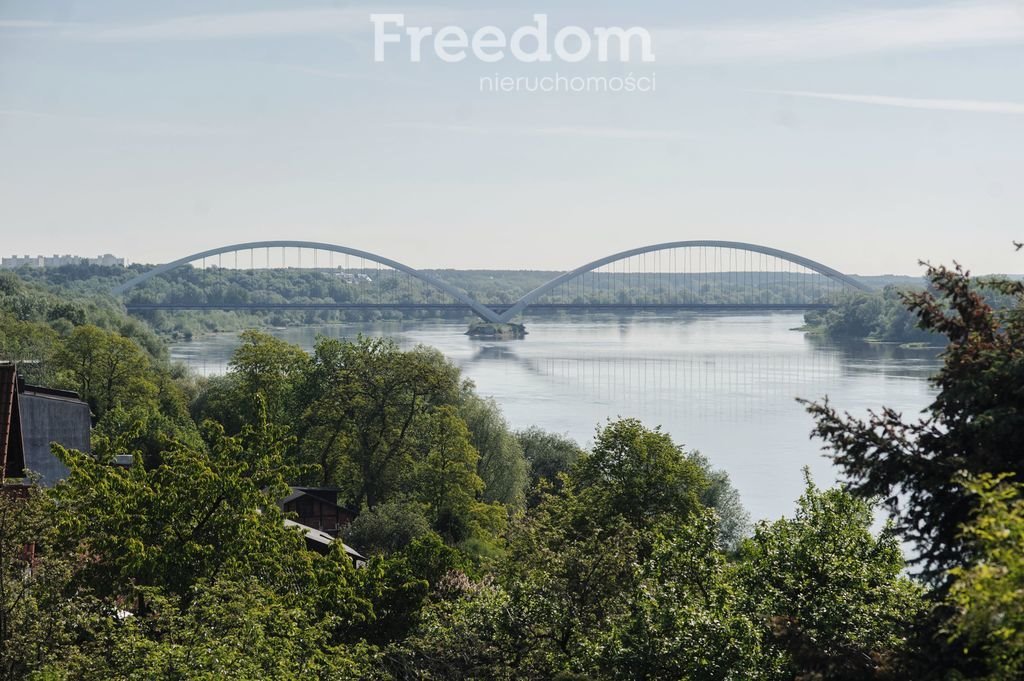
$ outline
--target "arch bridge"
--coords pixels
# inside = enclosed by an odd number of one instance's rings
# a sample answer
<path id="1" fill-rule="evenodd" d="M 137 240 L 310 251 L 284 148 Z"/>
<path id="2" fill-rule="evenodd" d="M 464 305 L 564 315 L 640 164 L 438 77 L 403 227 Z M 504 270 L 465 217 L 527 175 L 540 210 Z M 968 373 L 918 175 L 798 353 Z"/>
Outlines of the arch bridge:
<path id="1" fill-rule="evenodd" d="M 821 263 L 799 255 L 757 244 L 717 240 L 678 241 L 641 247 L 606 256 L 544 282 L 515 282 L 520 289 L 513 294 L 474 282 L 447 281 L 436 272 L 417 269 L 375 253 L 333 244 L 290 240 L 277 240 L 234 244 L 195 253 L 151 269 L 116 286 L 111 293 L 125 296 L 126 307 L 133 312 L 164 310 L 343 310 L 347 309 L 469 311 L 488 322 L 507 322 L 531 310 L 624 311 L 633 310 L 726 309 L 801 310 L 827 308 L 846 292 L 869 290 L 863 283 Z M 317 273 L 303 280 L 308 295 L 293 296 L 296 271 Z M 524 283 L 534 287 L 513 300 L 522 291 Z"/>

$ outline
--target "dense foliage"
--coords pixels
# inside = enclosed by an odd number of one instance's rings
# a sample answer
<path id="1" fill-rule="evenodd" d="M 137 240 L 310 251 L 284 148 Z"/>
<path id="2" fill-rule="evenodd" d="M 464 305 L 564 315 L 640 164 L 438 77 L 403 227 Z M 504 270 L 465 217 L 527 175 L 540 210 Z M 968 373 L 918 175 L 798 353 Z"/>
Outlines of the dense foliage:
<path id="1" fill-rule="evenodd" d="M 914 308 L 906 304 L 907 300 L 924 292 L 924 286 L 911 286 L 891 284 L 874 293 L 849 293 L 840 297 L 830 309 L 809 311 L 805 316 L 806 329 L 811 333 L 838 340 L 851 339 L 939 345 L 945 341 L 942 330 L 920 322 Z M 993 309 L 1006 310 L 1016 307 L 1018 301 L 1012 290 L 1005 289 L 1005 282 L 997 277 L 966 278 L 967 285 Z M 929 291 L 933 294 L 940 293 L 932 286 Z"/>
<path id="2" fill-rule="evenodd" d="M 915 315 L 904 305 L 902 297 L 906 290 L 893 286 L 887 286 L 881 292 L 863 293 L 853 293 L 842 296 L 831 309 L 810 311 L 804 316 L 808 330 L 835 339 L 865 339 L 881 341 L 914 342 L 937 342 L 941 340 L 934 333 L 919 327 Z"/>
<path id="3" fill-rule="evenodd" d="M 995 476 L 984 474 L 978 477 L 961 479 L 964 489 L 975 496 L 978 505 L 971 520 L 964 528 L 964 539 L 973 545 L 977 558 L 969 565 L 953 568 L 950 573 L 953 580 L 948 599 L 954 613 L 946 630 L 954 640 L 961 639 L 981 652 L 989 663 L 988 678 L 995 679 L 1021 678 L 1024 672 L 1024 585 L 1024 484 L 1009 482 L 1008 475 Z"/>
<path id="4" fill-rule="evenodd" d="M 923 580 L 934 588 L 932 613 L 916 623 L 923 654 L 915 661 L 917 677 L 935 677 L 952 671 L 964 676 L 1003 678 L 996 670 L 1015 663 L 1022 650 L 1013 603 L 1021 594 L 1010 587 L 1017 578 L 998 539 L 1014 537 L 1012 526 L 999 529 L 1003 537 L 989 535 L 995 517 L 1012 517 L 1024 468 L 1020 454 L 1024 430 L 1024 282 L 994 279 L 977 280 L 958 267 L 929 267 L 930 290 L 907 294 L 903 299 L 923 328 L 946 337 L 943 366 L 933 380 L 938 395 L 921 418 L 907 422 L 899 412 L 886 408 L 863 419 L 840 413 L 827 403 L 808 405 L 816 421 L 815 435 L 824 441 L 833 459 L 849 478 L 853 492 L 863 497 L 884 499 L 899 532 L 917 547 L 914 561 Z M 1004 646 L 978 637 L 985 626 L 975 619 L 988 606 L 989 632 L 1003 639 Z M 977 588 L 1010 595 L 996 609 Z M 993 478 L 1007 482 L 998 493 L 988 484 Z M 1011 553 L 1021 554 L 1021 544 L 1014 543 Z"/>
<path id="5" fill-rule="evenodd" d="M 49 382 L 54 381 L 62 364 L 52 362 L 60 341 L 78 327 L 91 326 L 132 340 L 155 360 L 166 357 L 166 350 L 156 335 L 146 324 L 125 315 L 119 303 L 105 295 L 72 294 L 66 291 L 27 283 L 11 272 L 0 272 L 0 354 L 4 359 L 22 362 L 39 362 L 38 366 L 31 364 L 25 365 L 25 372 Z"/>
<path id="6" fill-rule="evenodd" d="M 837 413 L 827 404 L 809 406 L 832 456 L 851 481 L 849 488 L 819 489 L 809 478 L 793 516 L 750 525 L 735 490 L 707 456 L 678 447 L 667 434 L 627 418 L 600 427 L 589 449 L 538 428 L 512 432 L 494 402 L 481 398 L 453 365 L 431 348 L 402 349 L 383 339 L 319 340 L 311 354 L 260 332 L 245 332 L 225 376 L 201 381 L 170 365 L 156 336 L 103 296 L 54 291 L 9 275 L 0 276 L 0 358 L 19 360 L 31 379 L 79 391 L 95 413 L 91 453 L 55 449 L 71 475 L 52 489 L 21 485 L 0 496 L 0 678 L 75 679 L 321 678 L 326 679 L 1011 679 L 1024 670 L 1024 497 L 1018 453 L 1023 439 L 1024 319 L 1018 308 L 997 307 L 965 272 L 934 267 L 929 291 L 903 296 L 922 329 L 948 339 L 936 400 L 922 419 L 909 424 L 890 409 L 861 420 Z M 342 536 L 369 558 L 358 568 L 337 542 L 325 556 L 311 550 L 278 505 L 293 484 L 332 486 L 357 516 Z M 898 539 L 915 542 L 919 573 L 908 577 Z M 1020 283 L 988 281 L 1002 301 L 1024 297 Z M 888 505 L 894 520 L 880 532 L 873 531 L 876 499 Z M 132 466 L 114 465 L 115 455 L 132 454 Z"/>
<path id="7" fill-rule="evenodd" d="M 962 270 L 937 267 L 928 272 L 933 291 L 906 294 L 907 306 L 919 316 L 922 326 L 947 337 L 943 366 L 933 380 L 939 394 L 920 420 L 906 422 L 897 411 L 886 409 L 864 420 L 838 414 L 828 403 L 809 406 L 817 421 L 816 433 L 833 451 L 832 459 L 849 475 L 856 491 L 864 496 L 885 498 L 898 521 L 900 530 L 918 546 L 919 558 L 927 576 L 938 580 L 945 571 L 971 558 L 959 533 L 976 505 L 971 495 L 953 482 L 957 474 L 1022 474 L 1024 467 L 1019 451 L 1024 422 L 1024 320 L 1018 307 L 998 310 L 990 306 Z M 989 284 L 1024 298 L 1024 285 L 1020 281 Z"/>
<path id="8" fill-rule="evenodd" d="M 758 525 L 753 538 L 744 543 L 740 572 L 752 608 L 771 624 L 770 643 L 795 679 L 812 673 L 828 679 L 900 678 L 899 653 L 908 649 L 907 623 L 915 621 L 923 612 L 921 588 L 902 576 L 904 564 L 898 540 L 889 526 L 876 538 L 868 529 L 872 522 L 872 506 L 838 489 L 819 491 L 808 478 L 806 492 L 799 501 L 796 517 Z"/>
<path id="9" fill-rule="evenodd" d="M 465 310 L 378 308 L 315 309 L 316 305 L 455 303 L 451 297 L 423 281 L 359 258 L 336 255 L 295 268 L 266 267 L 277 258 L 261 248 L 254 252 L 216 256 L 165 273 L 126 293 L 126 302 L 143 305 L 164 304 L 210 307 L 202 310 L 150 310 L 137 313 L 164 337 L 189 339 L 204 332 L 319 324 L 342 321 L 371 321 L 450 316 L 463 320 Z M 630 273 L 613 269 L 591 274 L 555 288 L 536 302 L 610 305 L 637 302 L 648 304 L 710 303 L 715 304 L 775 304 L 818 303 L 836 298 L 836 286 L 816 275 L 765 271 Z M 440 278 L 485 305 L 508 305 L 563 273 L 546 271 L 426 270 L 422 273 Z M 77 295 L 84 293 L 104 295 L 114 286 L 150 268 L 139 264 L 124 268 L 77 265 L 48 269 L 20 268 L 21 277 Z M 851 308 L 826 322 L 812 313 L 808 323 L 815 328 L 836 324 L 836 336 L 850 333 L 848 322 L 866 313 L 873 321 L 878 311 L 859 312 L 860 298 L 852 295 L 842 304 Z M 913 321 L 892 297 L 885 311 L 913 334 Z M 258 309 L 267 305 L 314 305 L 309 309 Z M 868 321 L 869 329 L 857 337 L 871 336 L 875 323 Z M 875 296 L 865 296 L 868 308 L 875 307 Z M 225 311 L 217 306 L 237 307 Z"/>
<path id="10" fill-rule="evenodd" d="M 701 466 L 660 433 L 628 419 L 609 424 L 564 478 L 560 492 L 547 494 L 510 533 L 507 560 L 481 579 L 450 579 L 424 609 L 421 621 L 406 641 L 388 650 L 388 669 L 399 678 L 463 678 L 780 679 L 851 668 L 850 678 L 883 677 L 887 662 L 906 646 L 900 632 L 920 608 L 919 590 L 901 574 L 902 558 L 890 534 L 877 539 L 870 533 L 871 507 L 838 490 L 820 492 L 809 483 L 796 520 L 762 525 L 733 560 L 720 547 L 717 513 L 700 503 L 701 493 L 710 483 Z M 780 621 L 802 632 L 801 646 L 794 643 L 795 634 L 779 634 Z"/>

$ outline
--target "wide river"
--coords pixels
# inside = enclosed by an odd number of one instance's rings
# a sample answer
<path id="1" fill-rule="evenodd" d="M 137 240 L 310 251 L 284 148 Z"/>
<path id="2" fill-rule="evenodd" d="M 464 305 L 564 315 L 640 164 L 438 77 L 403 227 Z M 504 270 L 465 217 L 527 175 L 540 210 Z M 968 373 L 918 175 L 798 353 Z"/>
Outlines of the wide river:
<path id="1" fill-rule="evenodd" d="M 794 501 L 802 491 L 802 467 L 809 466 L 818 484 L 831 484 L 839 474 L 821 452 L 821 443 L 808 438 L 813 422 L 795 398 L 830 399 L 837 408 L 859 415 L 886 405 L 913 416 L 929 403 L 934 391 L 927 380 L 939 366 L 936 349 L 910 349 L 890 344 L 833 344 L 792 330 L 802 324 L 802 315 L 789 313 L 683 314 L 534 319 L 527 322 L 529 334 L 525 340 L 497 341 L 469 339 L 464 322 L 446 321 L 346 324 L 273 330 L 272 334 L 310 350 L 317 336 L 351 337 L 357 334 L 391 336 L 404 348 L 422 344 L 438 348 L 476 384 L 478 392 L 496 399 L 513 428 L 534 426 L 569 435 L 585 446 L 591 441 L 596 427 L 610 417 L 637 417 L 650 426 L 660 426 L 679 443 L 702 451 L 729 474 L 754 520 L 792 514 Z M 222 374 L 238 340 L 237 334 L 215 334 L 171 347 L 171 356 L 205 375 Z"/>

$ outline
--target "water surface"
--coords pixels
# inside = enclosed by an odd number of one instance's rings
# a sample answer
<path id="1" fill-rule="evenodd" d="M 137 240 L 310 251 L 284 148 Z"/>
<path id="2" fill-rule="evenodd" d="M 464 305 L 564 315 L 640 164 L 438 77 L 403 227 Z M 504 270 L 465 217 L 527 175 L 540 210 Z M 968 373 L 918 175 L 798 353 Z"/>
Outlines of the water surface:
<path id="1" fill-rule="evenodd" d="M 360 334 L 392 336 L 403 348 L 423 344 L 438 348 L 475 382 L 479 393 L 496 398 L 512 427 L 538 426 L 573 437 L 582 444 L 591 442 L 595 428 L 608 417 L 631 416 L 664 428 L 679 443 L 702 450 L 719 467 L 728 471 L 753 518 L 772 518 L 792 513 L 793 503 L 802 490 L 801 468 L 808 465 L 820 485 L 831 484 L 838 474 L 809 435 L 813 423 L 795 398 L 820 399 L 827 395 L 838 408 L 859 414 L 886 404 L 911 416 L 927 405 L 934 393 L 926 379 L 937 369 L 936 349 L 909 349 L 890 344 L 834 344 L 791 330 L 803 324 L 800 313 L 677 314 L 533 319 L 527 321 L 528 336 L 525 340 L 497 341 L 471 339 L 464 335 L 466 323 L 451 321 L 360 323 L 273 330 L 274 335 L 310 350 L 317 336 L 350 337 Z M 238 342 L 237 334 L 215 334 L 172 347 L 172 357 L 207 375 L 221 374 Z"/>

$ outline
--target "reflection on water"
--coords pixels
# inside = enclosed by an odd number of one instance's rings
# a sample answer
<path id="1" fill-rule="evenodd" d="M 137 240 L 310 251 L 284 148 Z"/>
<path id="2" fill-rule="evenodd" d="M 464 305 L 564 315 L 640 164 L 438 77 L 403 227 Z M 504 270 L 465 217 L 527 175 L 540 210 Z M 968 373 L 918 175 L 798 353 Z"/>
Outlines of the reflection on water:
<path id="1" fill-rule="evenodd" d="M 800 314 L 681 314 L 620 317 L 530 320 L 528 338 L 518 341 L 475 340 L 464 336 L 465 324 L 451 321 L 337 325 L 276 330 L 273 335 L 311 349 L 317 335 L 349 338 L 358 334 L 392 336 L 403 348 L 423 344 L 438 348 L 475 382 L 480 393 L 496 398 L 513 427 L 533 425 L 568 434 L 584 444 L 590 440 L 595 427 L 609 417 L 634 415 L 650 425 L 662 425 L 677 441 L 702 450 L 729 472 L 754 518 L 775 517 L 790 512 L 802 486 L 800 468 L 808 465 L 823 485 L 835 480 L 835 472 L 808 435 L 813 424 L 794 398 L 817 399 L 828 395 L 837 407 L 856 413 L 886 405 L 912 415 L 929 403 L 932 392 L 927 380 L 937 367 L 936 349 L 910 349 L 888 344 L 834 344 L 791 330 L 803 323 Z M 223 334 L 172 347 L 172 356 L 207 376 L 222 373 L 237 342 L 237 334 Z"/>

